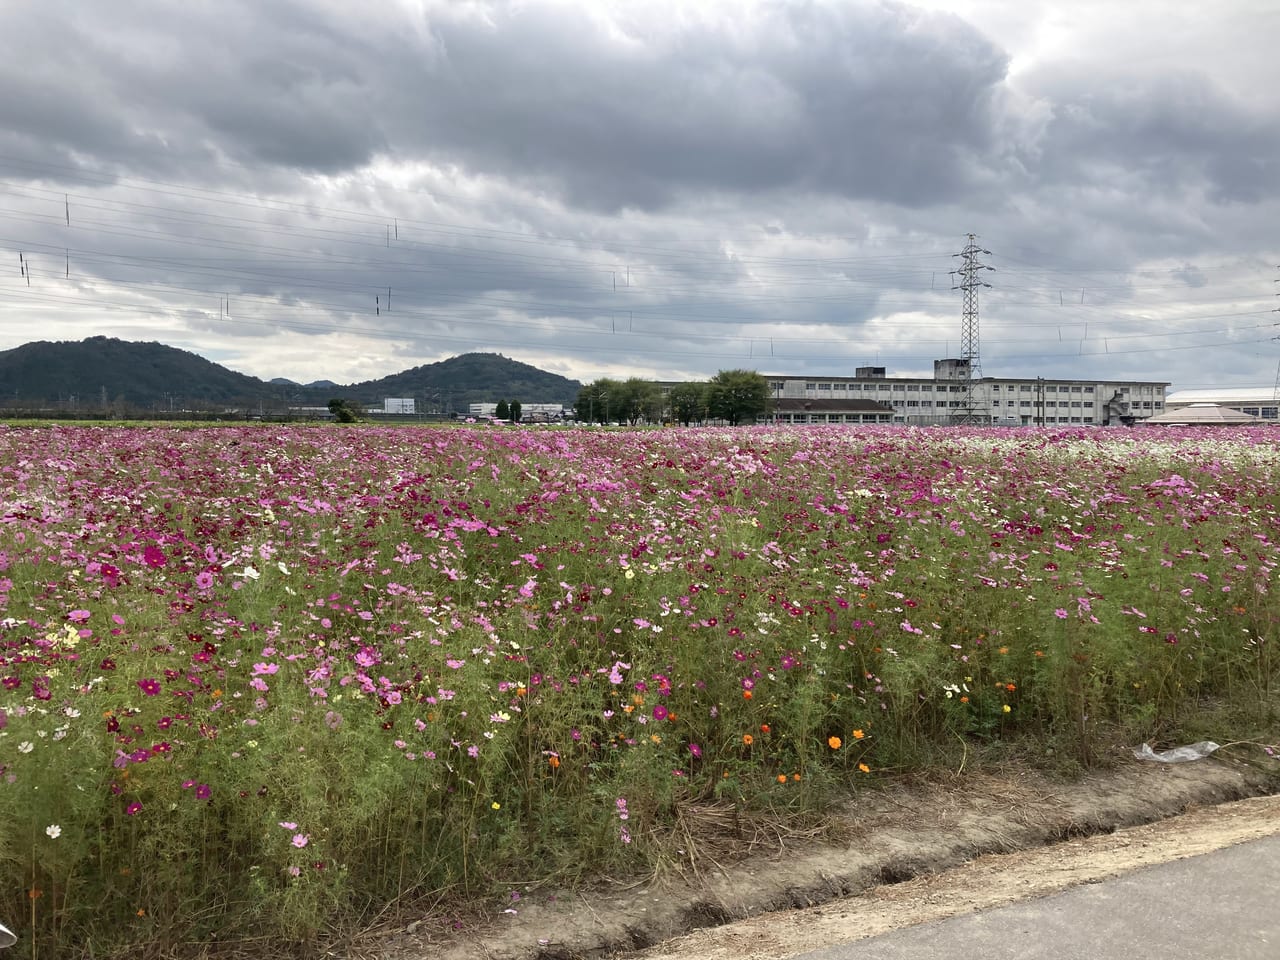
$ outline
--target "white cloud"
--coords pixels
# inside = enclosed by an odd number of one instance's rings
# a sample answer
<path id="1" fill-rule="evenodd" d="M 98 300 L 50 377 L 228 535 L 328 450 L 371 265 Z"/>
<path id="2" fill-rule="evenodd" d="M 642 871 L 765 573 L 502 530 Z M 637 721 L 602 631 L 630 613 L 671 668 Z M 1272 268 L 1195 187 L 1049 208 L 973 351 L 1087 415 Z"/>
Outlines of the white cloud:
<path id="1" fill-rule="evenodd" d="M 1269 38 L 1280 32 L 1280 8 L 1263 0 L 1218 5 L 980 0 L 790 3 L 412 2 L 374 8 L 278 1 L 211 7 L 135 1 L 103 8 L 65 2 L 0 7 L 0 29 L 18 52 L 0 65 L 0 240 L 0 302 L 21 321 L 0 332 L 0 346 L 101 334 L 168 342 L 265 379 L 361 381 L 470 350 L 493 350 L 579 379 L 637 374 L 676 379 L 744 365 L 770 372 L 843 373 L 868 362 L 916 373 L 959 344 L 960 303 L 948 277 L 967 232 L 979 232 L 997 270 L 981 307 L 985 372 L 1167 378 L 1182 386 L 1273 381 L 1268 341 L 1280 254 L 1272 229 L 1280 210 L 1280 78 Z"/>

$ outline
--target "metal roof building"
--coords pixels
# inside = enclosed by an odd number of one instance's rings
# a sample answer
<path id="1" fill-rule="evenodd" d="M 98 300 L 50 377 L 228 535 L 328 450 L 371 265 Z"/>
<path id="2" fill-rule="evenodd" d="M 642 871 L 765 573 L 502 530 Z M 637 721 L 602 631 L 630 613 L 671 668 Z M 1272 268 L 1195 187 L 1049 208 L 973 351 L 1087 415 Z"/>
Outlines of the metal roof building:
<path id="1" fill-rule="evenodd" d="M 1168 410 L 1180 410 L 1195 404 L 1216 404 L 1265 421 L 1280 421 L 1280 404 L 1274 388 L 1260 387 L 1223 388 L 1184 390 L 1172 392 L 1165 398 Z"/>

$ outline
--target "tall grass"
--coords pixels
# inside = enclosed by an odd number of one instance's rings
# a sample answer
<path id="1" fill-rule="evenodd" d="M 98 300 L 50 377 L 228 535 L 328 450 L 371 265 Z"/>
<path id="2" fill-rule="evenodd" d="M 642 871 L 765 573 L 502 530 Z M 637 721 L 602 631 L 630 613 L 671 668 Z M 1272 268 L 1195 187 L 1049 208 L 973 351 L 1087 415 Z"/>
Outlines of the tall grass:
<path id="1" fill-rule="evenodd" d="M 395 904 L 492 895 L 508 887 L 649 869 L 687 841 L 691 810 L 730 804 L 742 813 L 816 810 L 837 793 L 972 749 L 1037 749 L 1085 766 L 1106 760 L 1114 743 L 1173 738 L 1203 722 L 1205 703 L 1224 703 L 1257 729 L 1273 729 L 1277 455 L 1269 434 L 783 429 L 627 433 L 256 427 L 210 430 L 0 429 L 0 916 L 22 933 L 24 956 L 182 954 L 236 941 L 312 944 L 350 933 Z"/>

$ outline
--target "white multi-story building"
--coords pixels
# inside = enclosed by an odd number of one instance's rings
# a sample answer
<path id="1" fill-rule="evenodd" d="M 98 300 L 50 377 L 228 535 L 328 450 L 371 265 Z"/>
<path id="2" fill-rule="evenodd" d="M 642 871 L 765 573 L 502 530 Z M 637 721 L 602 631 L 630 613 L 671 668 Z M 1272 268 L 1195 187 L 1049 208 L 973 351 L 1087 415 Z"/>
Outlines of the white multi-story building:
<path id="1" fill-rule="evenodd" d="M 866 422 L 872 417 L 839 411 L 840 401 L 872 401 L 893 411 L 891 419 L 878 416 L 874 420 L 904 424 L 947 424 L 960 420 L 1001 425 L 1132 425 L 1164 411 L 1167 382 L 1029 377 L 983 377 L 965 383 L 963 360 L 937 360 L 934 378 L 886 377 L 884 367 L 859 367 L 853 377 L 793 377 L 765 374 L 774 401 L 814 401 L 808 409 L 794 403 L 777 403 L 778 417 L 783 422 L 833 423 Z"/>

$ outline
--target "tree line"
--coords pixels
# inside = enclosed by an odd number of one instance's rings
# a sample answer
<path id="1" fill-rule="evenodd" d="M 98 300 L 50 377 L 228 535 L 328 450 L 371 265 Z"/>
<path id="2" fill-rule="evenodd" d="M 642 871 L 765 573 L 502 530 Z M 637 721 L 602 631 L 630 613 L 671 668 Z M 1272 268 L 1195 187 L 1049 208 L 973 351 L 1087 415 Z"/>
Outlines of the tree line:
<path id="1" fill-rule="evenodd" d="M 735 425 L 754 422 L 765 415 L 769 408 L 769 389 L 767 380 L 757 372 L 748 370 L 722 370 L 707 382 L 687 382 L 673 386 L 665 400 L 657 383 L 637 378 L 622 380 L 602 378 L 582 386 L 575 404 L 575 413 L 578 420 L 596 423 L 616 422 L 631 425 L 662 422 L 669 419 L 687 426 L 708 421 L 717 421 Z"/>

